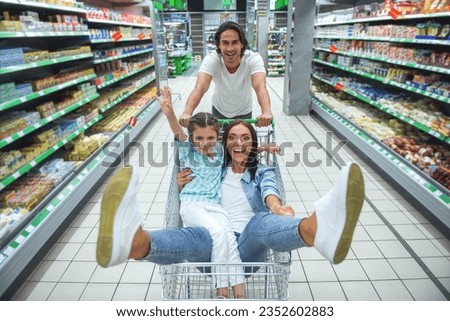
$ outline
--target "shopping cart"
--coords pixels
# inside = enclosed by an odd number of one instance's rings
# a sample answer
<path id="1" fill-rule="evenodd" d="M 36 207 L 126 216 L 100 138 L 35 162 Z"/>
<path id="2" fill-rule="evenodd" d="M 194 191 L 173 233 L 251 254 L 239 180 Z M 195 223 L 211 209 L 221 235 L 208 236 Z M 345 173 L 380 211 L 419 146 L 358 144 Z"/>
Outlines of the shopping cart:
<path id="1" fill-rule="evenodd" d="M 166 300 L 212 300 L 216 298 L 216 290 L 214 286 L 214 279 L 219 276 L 227 276 L 231 278 L 239 274 L 245 274 L 245 282 L 246 300 L 288 300 L 288 279 L 290 271 L 291 257 L 289 252 L 279 252 L 270 250 L 264 262 L 247 262 L 239 264 L 221 264 L 206 262 L 186 262 L 168 265 L 160 265 L 159 269 L 162 279 L 162 297 Z M 175 228 L 183 226 L 179 211 L 179 191 L 177 183 L 178 168 L 175 164 L 172 174 L 165 212 L 165 228 Z M 285 202 L 285 194 L 276 156 L 265 152 L 261 156 L 261 163 L 274 167 L 282 201 Z M 269 144 L 275 142 L 275 135 L 274 122 L 272 126 L 256 128 L 259 144 Z M 219 125 L 225 126 L 234 120 L 219 120 Z M 258 120 L 252 119 L 246 121 L 254 124 Z M 233 299 L 232 290 L 228 298 Z M 175 151 L 174 158 L 178 155 Z"/>

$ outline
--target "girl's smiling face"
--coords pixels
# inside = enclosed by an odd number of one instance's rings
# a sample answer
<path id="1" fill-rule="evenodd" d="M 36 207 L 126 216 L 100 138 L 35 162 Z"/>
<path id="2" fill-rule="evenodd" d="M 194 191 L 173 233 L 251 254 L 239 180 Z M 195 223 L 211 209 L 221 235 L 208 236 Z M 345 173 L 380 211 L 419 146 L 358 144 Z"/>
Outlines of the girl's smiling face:
<path id="1" fill-rule="evenodd" d="M 192 142 L 197 150 L 202 154 L 209 157 L 213 156 L 213 147 L 217 144 L 218 136 L 214 126 L 208 126 L 206 127 L 196 127 L 192 133 Z"/>

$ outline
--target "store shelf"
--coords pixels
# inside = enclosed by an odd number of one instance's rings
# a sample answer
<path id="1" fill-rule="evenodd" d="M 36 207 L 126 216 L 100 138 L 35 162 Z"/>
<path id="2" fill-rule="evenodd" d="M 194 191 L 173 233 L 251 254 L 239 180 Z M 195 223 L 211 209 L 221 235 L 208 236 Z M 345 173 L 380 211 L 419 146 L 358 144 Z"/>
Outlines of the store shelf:
<path id="1" fill-rule="evenodd" d="M 350 52 L 338 50 L 332 51 L 328 49 L 316 47 L 314 50 L 319 51 L 331 52 L 331 53 L 335 54 L 348 56 L 367 59 L 393 64 L 418 69 L 450 75 L 450 69 L 429 65 L 418 64 L 413 62 L 393 59 L 372 55 L 362 54 L 358 54 Z"/>
<path id="2" fill-rule="evenodd" d="M 140 38 L 136 37 L 126 38 L 121 39 L 117 41 L 116 41 L 112 39 L 92 39 L 89 41 L 93 44 L 104 43 L 118 43 L 122 42 L 141 41 L 148 41 L 152 40 L 149 35 L 148 37 Z"/>
<path id="3" fill-rule="evenodd" d="M 340 89 L 340 90 L 372 106 L 377 108 L 390 115 L 405 122 L 426 133 L 450 145 L 450 137 L 442 135 L 434 130 L 423 124 L 392 110 L 391 109 L 376 102 L 367 97 L 344 87 Z M 319 76 L 313 74 L 314 78 L 333 87 L 337 85 Z"/>
<path id="4" fill-rule="evenodd" d="M 88 32 L 81 31 L 77 32 L 78 31 L 68 32 L 70 31 L 62 32 L 14 32 L 0 31 L 0 39 L 5 38 L 28 38 L 49 37 L 74 37 L 85 36 L 89 36 Z"/>
<path id="5" fill-rule="evenodd" d="M 99 89 L 101 89 L 111 85 L 131 76 L 141 72 L 154 66 L 154 64 L 150 64 L 135 70 L 129 73 L 101 84 L 96 86 Z"/>
<path id="6" fill-rule="evenodd" d="M 38 156 L 32 161 L 24 165 L 19 169 L 13 173 L 1 180 L 0 181 L 0 191 L 9 185 L 28 172 L 37 165 L 61 148 L 66 144 L 78 136 L 82 133 L 87 129 L 103 118 L 103 115 L 99 115 L 70 135 L 57 143 L 51 147 L 46 151 Z"/>
<path id="7" fill-rule="evenodd" d="M 352 40 L 375 41 L 388 42 L 403 43 L 418 44 L 439 45 L 446 46 L 450 46 L 450 40 L 425 39 L 406 38 L 386 37 L 364 37 L 342 36 L 314 36 L 314 39 L 335 39 Z"/>
<path id="8" fill-rule="evenodd" d="M 446 103 L 450 103 L 450 97 L 446 97 L 439 95 L 404 84 L 400 83 L 378 76 L 357 70 L 352 68 L 339 65 L 332 63 L 327 62 L 317 59 L 313 59 L 313 61 L 322 64 L 338 69 L 362 76 L 366 78 L 378 81 L 385 84 L 404 89 L 411 92 L 440 101 Z"/>
<path id="9" fill-rule="evenodd" d="M 106 144 L 82 165 L 76 173 L 68 178 L 67 183 L 58 190 L 49 202 L 34 213 L 30 222 L 0 250 L 0 296 L 4 295 L 7 290 L 23 270 L 18 268 L 27 266 L 61 224 L 67 219 L 69 215 L 79 204 L 83 202 L 85 197 L 89 197 L 91 189 L 104 177 L 110 174 L 115 167 L 111 167 L 114 161 L 122 156 L 129 143 L 136 140 L 156 115 L 160 112 L 159 103 L 154 100 L 144 107 L 136 117 L 138 121 L 134 127 L 126 125 Z"/>
<path id="10" fill-rule="evenodd" d="M 324 104 L 316 98 L 312 98 L 312 108 L 319 116 L 324 121 L 342 135 L 356 147 L 359 151 L 370 159 L 382 170 L 409 193 L 447 227 L 450 227 L 450 217 L 448 214 L 450 203 L 450 198 L 448 192 L 443 192 L 443 188 L 438 185 L 425 178 L 425 174 L 414 168 L 408 162 L 389 150 L 385 145 L 377 141 L 357 126 Z"/>
<path id="11" fill-rule="evenodd" d="M 138 55 L 142 55 L 141 54 L 153 52 L 153 48 L 151 49 L 149 49 L 131 53 L 127 54 L 110 57 L 101 59 L 95 59 L 93 62 L 94 64 L 98 64 L 110 61 L 121 59 Z"/>
<path id="12" fill-rule="evenodd" d="M 115 25 L 126 26 L 131 26 L 145 28 L 151 28 L 151 25 L 140 24 L 124 22 L 119 21 L 105 20 L 89 18 L 86 21 L 90 23 L 104 24 L 108 25 L 117 26 Z"/>
<path id="13" fill-rule="evenodd" d="M 19 139 L 29 134 L 51 122 L 69 113 L 90 102 L 98 98 L 100 94 L 95 94 L 91 96 L 86 98 L 85 98 L 78 102 L 48 117 L 41 119 L 39 123 L 31 125 L 15 133 L 10 136 L 0 140 L 0 149 Z"/>
<path id="14" fill-rule="evenodd" d="M 29 94 L 25 96 L 8 101 L 0 104 L 0 111 L 6 110 L 16 106 L 35 99 L 58 91 L 65 88 L 87 81 L 96 77 L 96 74 L 91 74 L 59 85 L 48 88 Z"/>
<path id="15" fill-rule="evenodd" d="M 4 3 L 5 4 L 10 4 L 24 6 L 30 8 L 41 8 L 45 9 L 63 11 L 67 12 L 80 13 L 86 13 L 86 10 L 83 8 L 78 8 L 69 6 L 50 4 L 32 1 L 18 0 L 0 0 L 0 4 Z"/>
<path id="16" fill-rule="evenodd" d="M 362 23 L 366 23 L 382 21 L 405 21 L 414 20 L 439 18 L 444 17 L 448 17 L 450 12 L 436 12 L 438 13 L 418 14 L 414 14 L 402 15 L 396 19 L 395 19 L 388 15 L 370 18 L 356 19 L 347 20 L 343 21 L 331 22 L 322 23 L 318 23 L 315 25 L 319 27 L 322 26 L 327 26 L 347 24 Z"/>
<path id="17" fill-rule="evenodd" d="M 156 78 L 154 78 L 150 80 L 137 87 L 131 91 L 116 99 L 101 109 L 100 110 L 101 113 L 105 113 L 108 110 L 115 106 L 122 101 L 130 96 L 134 93 L 146 86 L 152 82 L 156 80 Z"/>
<path id="18" fill-rule="evenodd" d="M 114 168 L 111 160 L 122 157 L 130 145 L 145 129 L 160 110 L 154 98 L 150 103 L 140 110 L 136 116 L 138 120 L 136 126 L 125 125 L 111 136 L 106 145 L 99 149 L 77 168 L 69 173 L 60 184 L 53 189 L 46 198 L 34 207 L 22 222 L 14 226 L 9 235 L 0 241 L 0 297 L 8 296 L 14 289 L 13 284 L 22 282 L 21 277 L 26 267 L 32 265 L 53 236 L 64 223 L 78 215 L 79 205 L 83 204 L 97 186 Z M 116 48 L 122 45 L 145 45 L 145 50 L 103 59 L 89 60 L 94 54 L 76 56 L 4 68 L 1 68 L 1 74 L 11 75 L 9 82 L 20 83 L 22 79 L 29 79 L 27 71 L 36 68 L 87 58 L 83 63 L 93 68 L 95 64 L 106 63 L 116 60 L 131 57 L 142 67 L 109 82 L 102 84 L 97 88 L 104 88 L 146 70 L 145 75 L 135 83 L 135 88 L 98 112 L 105 112 L 145 86 L 158 87 L 160 70 L 156 68 L 154 76 L 151 68 L 155 66 L 147 56 L 154 56 L 153 51 L 157 51 L 158 46 L 147 50 L 152 44 L 152 26 L 158 26 L 162 17 L 154 13 L 153 3 L 149 3 L 151 18 L 128 20 L 145 22 L 152 21 L 151 25 L 112 21 L 81 20 L 83 14 L 87 14 L 87 10 L 72 10 L 81 22 L 88 23 L 89 28 L 97 28 L 113 30 L 116 25 L 127 26 L 126 30 L 133 28 L 133 32 L 121 34 L 127 38 L 116 41 L 112 39 L 100 39 L 90 40 L 90 32 L 0 32 L 0 41 L 11 47 L 22 47 L 42 41 L 42 50 L 72 47 L 76 45 L 89 45 L 94 49 L 103 50 Z M 23 166 L 0 181 L 0 190 L 7 188 L 20 177 L 62 153 L 62 147 L 103 118 L 101 114 L 44 152 L 31 162 Z M 0 140 L 0 148 L 14 144 L 14 148 L 20 149 L 23 137 L 45 126 L 51 126 L 52 122 L 103 95 L 99 93 L 83 99 L 52 115 L 5 138 Z M 0 103 L 0 117 L 9 113 L 10 108 L 24 104 L 20 110 L 31 107 L 27 102 L 96 78 L 96 73 L 36 92 L 28 95 Z M 18 10 L 36 11 L 44 15 L 51 11 L 71 12 L 69 8 L 19 0 L 0 0 L 0 4 L 7 3 L 4 7 L 8 9 L 16 6 Z M 144 28 L 136 32 L 136 28 Z"/>
<path id="19" fill-rule="evenodd" d="M 34 68 L 47 66 L 66 62 L 84 59 L 93 57 L 93 54 L 81 54 L 79 55 L 70 56 L 64 57 L 51 59 L 40 61 L 5 67 L 2 67 L 0 71 L 0 75 L 5 74 L 26 70 Z"/>

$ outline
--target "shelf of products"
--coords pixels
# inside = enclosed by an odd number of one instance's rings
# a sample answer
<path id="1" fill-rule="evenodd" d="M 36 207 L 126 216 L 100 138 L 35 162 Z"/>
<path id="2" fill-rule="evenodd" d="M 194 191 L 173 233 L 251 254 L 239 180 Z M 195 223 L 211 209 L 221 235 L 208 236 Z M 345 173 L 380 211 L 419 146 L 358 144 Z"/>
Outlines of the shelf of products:
<path id="1" fill-rule="evenodd" d="M 286 31 L 269 31 L 268 46 L 268 76 L 273 76 L 275 77 L 280 76 L 284 76 L 285 70 L 286 43 Z"/>
<path id="2" fill-rule="evenodd" d="M 450 204 L 450 87 L 450 44 L 448 19 L 450 12 L 418 12 L 419 8 L 413 8 L 398 19 L 387 16 L 393 12 L 383 4 L 373 4 L 337 13 L 319 15 L 316 26 L 314 47 L 313 96 L 312 102 L 313 110 L 331 126 L 341 133 L 398 183 L 421 204 L 427 208 L 446 226 L 450 227 L 448 212 Z"/>
<path id="3" fill-rule="evenodd" d="M 52 235 L 102 178 L 111 171 L 108 160 L 123 154 L 128 144 L 136 138 L 160 110 L 156 105 L 157 83 L 150 18 L 137 15 L 124 14 L 101 8 L 86 8 L 83 3 L 73 2 L 43 3 L 18 0 L 0 0 L 0 6 L 5 20 L 0 21 L 0 37 L 6 49 L 0 49 L 0 250 L 0 296 L 4 295 L 14 281 Z"/>

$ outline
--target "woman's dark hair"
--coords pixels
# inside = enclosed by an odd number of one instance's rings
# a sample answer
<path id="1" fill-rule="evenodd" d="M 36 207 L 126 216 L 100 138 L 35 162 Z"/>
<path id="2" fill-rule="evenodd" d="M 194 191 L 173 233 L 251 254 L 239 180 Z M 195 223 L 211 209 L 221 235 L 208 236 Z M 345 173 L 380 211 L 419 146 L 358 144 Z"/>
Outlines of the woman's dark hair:
<path id="1" fill-rule="evenodd" d="M 218 137 L 219 135 L 219 127 L 217 118 L 212 115 L 211 113 L 204 112 L 200 112 L 190 117 L 190 118 L 187 129 L 188 129 L 189 139 L 191 142 L 192 140 L 192 135 L 195 129 L 199 127 L 200 128 L 205 128 L 211 126 L 213 126 L 217 134 Z"/>
<path id="2" fill-rule="evenodd" d="M 226 126 L 223 136 L 222 141 L 225 150 L 224 153 L 224 161 L 223 165 L 224 167 L 228 166 L 232 159 L 232 158 L 228 151 L 227 146 L 227 142 L 230 130 L 235 126 L 242 125 L 248 128 L 250 132 L 252 140 L 252 146 L 251 151 L 248 157 L 246 167 L 249 170 L 251 179 L 252 181 L 255 177 L 257 167 L 259 163 L 258 161 L 257 154 L 258 141 L 256 132 L 252 125 L 244 121 L 239 120 L 235 120 L 230 124 Z"/>
<path id="3" fill-rule="evenodd" d="M 250 48 L 247 40 L 245 36 L 245 32 L 244 31 L 240 25 L 232 21 L 227 21 L 225 22 L 219 26 L 215 34 L 215 38 L 216 52 L 220 54 L 221 53 L 220 48 L 220 38 L 221 34 L 227 30 L 233 30 L 237 32 L 239 36 L 240 41 L 243 45 L 243 47 L 241 50 L 241 58 L 244 54 L 245 50 Z"/>

